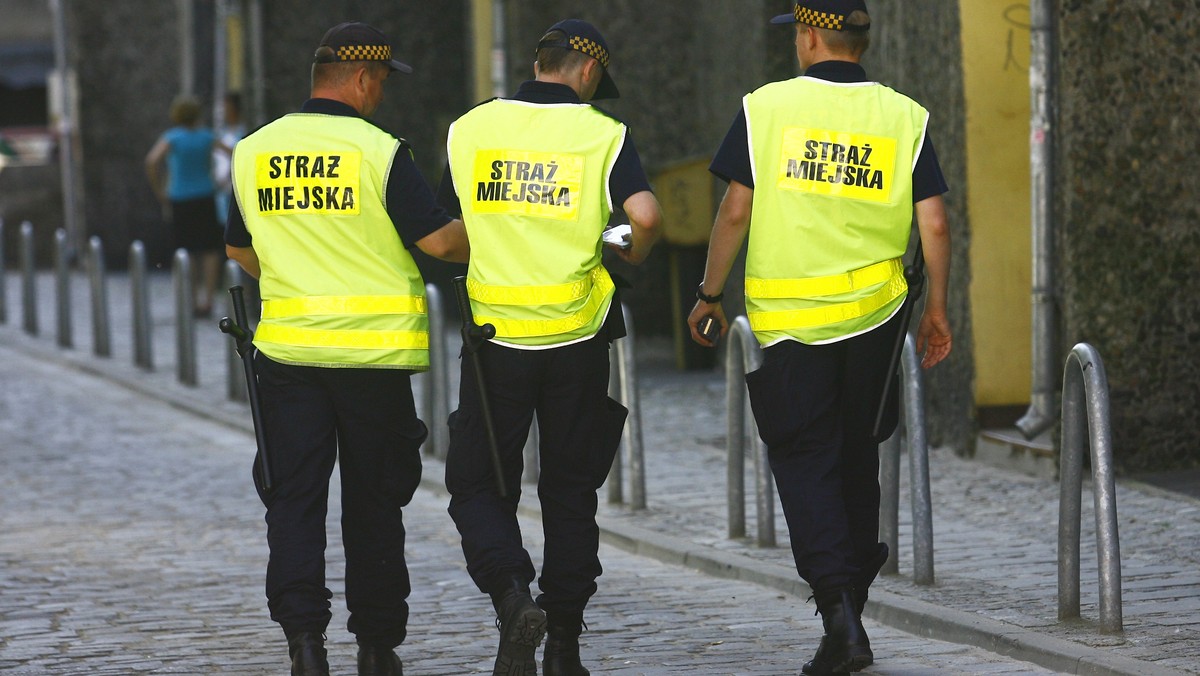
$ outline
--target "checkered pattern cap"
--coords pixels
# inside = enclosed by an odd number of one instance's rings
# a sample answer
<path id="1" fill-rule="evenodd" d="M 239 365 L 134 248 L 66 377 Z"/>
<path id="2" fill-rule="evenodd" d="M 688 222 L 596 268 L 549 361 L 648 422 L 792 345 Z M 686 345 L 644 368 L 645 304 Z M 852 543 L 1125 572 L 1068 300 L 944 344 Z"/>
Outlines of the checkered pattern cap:
<path id="1" fill-rule="evenodd" d="M 538 42 L 537 50 L 547 47 L 560 47 L 579 51 L 597 60 L 602 67 L 604 72 L 596 93 L 592 99 L 606 99 L 619 98 L 619 92 L 609 73 L 609 68 L 611 56 L 605 40 L 598 30 L 591 23 L 577 19 L 568 19 L 557 23 L 549 28 L 543 38 Z M 562 35 L 552 35 L 559 31 Z"/>
<path id="2" fill-rule="evenodd" d="M 383 61 L 393 70 L 408 73 L 412 72 L 412 67 L 392 58 L 392 48 L 390 39 L 382 32 L 364 23 L 356 22 L 345 22 L 328 30 L 320 42 L 315 60 L 319 63 L 366 61 Z M 332 51 L 332 55 L 327 52 L 323 47 L 327 47 Z"/>
<path id="3" fill-rule="evenodd" d="M 866 31 L 871 27 L 869 23 L 864 26 L 853 26 L 846 23 L 847 17 L 855 11 L 867 11 L 865 0 L 797 0 L 793 13 L 776 16 L 771 20 L 771 24 L 802 23 L 811 26 L 839 31 Z"/>

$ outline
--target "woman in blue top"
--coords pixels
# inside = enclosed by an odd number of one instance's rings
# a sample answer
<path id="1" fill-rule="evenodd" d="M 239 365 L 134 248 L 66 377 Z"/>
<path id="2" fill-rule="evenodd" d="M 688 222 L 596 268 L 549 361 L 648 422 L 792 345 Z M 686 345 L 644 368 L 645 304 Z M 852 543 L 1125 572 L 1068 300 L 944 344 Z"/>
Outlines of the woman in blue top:
<path id="1" fill-rule="evenodd" d="M 163 208 L 164 217 L 172 226 L 176 248 L 186 249 L 193 260 L 193 287 L 197 293 L 195 311 L 197 316 L 210 316 L 219 273 L 224 243 L 215 203 L 216 186 L 213 177 L 212 154 L 214 150 L 230 151 L 209 128 L 200 126 L 201 107 L 196 99 L 188 96 L 180 96 L 171 104 L 170 117 L 175 126 L 165 131 L 146 156 L 146 169 L 151 185 Z"/>

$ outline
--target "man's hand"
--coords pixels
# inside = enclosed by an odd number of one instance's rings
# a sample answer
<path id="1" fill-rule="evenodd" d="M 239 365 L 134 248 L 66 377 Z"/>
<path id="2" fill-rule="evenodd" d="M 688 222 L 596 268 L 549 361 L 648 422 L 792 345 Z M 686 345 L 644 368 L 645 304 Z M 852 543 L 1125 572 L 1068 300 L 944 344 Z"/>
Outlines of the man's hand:
<path id="1" fill-rule="evenodd" d="M 918 355 L 922 357 L 922 367 L 927 369 L 935 365 L 944 359 L 950 354 L 952 347 L 952 338 L 950 325 L 945 315 L 940 313 L 926 311 L 922 316 L 919 325 L 916 338 L 916 350 Z"/>
<path id="2" fill-rule="evenodd" d="M 708 340 L 700 335 L 698 326 L 701 320 L 709 316 L 714 317 L 720 325 L 720 332 L 719 336 L 723 337 L 727 333 L 728 325 L 721 303 L 710 304 L 698 299 L 687 320 L 692 339 L 697 343 L 706 347 L 714 347 L 715 343 Z"/>

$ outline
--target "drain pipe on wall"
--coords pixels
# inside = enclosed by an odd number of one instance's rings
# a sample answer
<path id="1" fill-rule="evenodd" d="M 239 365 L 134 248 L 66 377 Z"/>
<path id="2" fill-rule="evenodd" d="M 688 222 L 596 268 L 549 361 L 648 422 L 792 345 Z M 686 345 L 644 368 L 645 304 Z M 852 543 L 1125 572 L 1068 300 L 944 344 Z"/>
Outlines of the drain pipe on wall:
<path id="1" fill-rule="evenodd" d="M 1054 184 L 1053 157 L 1054 145 L 1054 100 L 1055 96 L 1054 55 L 1056 49 L 1054 8 L 1056 3 L 1051 0 L 1031 0 L 1031 48 L 1030 71 L 1031 107 L 1030 142 L 1032 260 L 1032 375 L 1030 407 L 1015 425 L 1028 440 L 1034 438 L 1054 425 L 1057 420 L 1055 400 L 1058 368 L 1056 341 L 1057 310 L 1054 289 L 1055 284 L 1053 208 L 1052 199 Z"/>

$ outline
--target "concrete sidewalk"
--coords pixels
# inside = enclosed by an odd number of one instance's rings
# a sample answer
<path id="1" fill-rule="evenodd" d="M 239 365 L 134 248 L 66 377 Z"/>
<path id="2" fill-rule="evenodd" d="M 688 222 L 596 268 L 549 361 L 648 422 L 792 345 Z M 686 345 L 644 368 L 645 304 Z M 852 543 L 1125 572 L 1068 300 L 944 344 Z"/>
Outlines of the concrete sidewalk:
<path id="1" fill-rule="evenodd" d="M 880 578 L 873 590 L 867 616 L 918 635 L 968 644 L 1066 673 L 1129 674 L 1200 673 L 1200 502 L 1133 482 L 1118 481 L 1117 495 L 1123 572 L 1124 634 L 1102 635 L 1096 625 L 1098 602 L 1094 523 L 1090 498 L 1084 497 L 1082 547 L 1082 621 L 1060 624 L 1056 619 L 1058 484 L 973 463 L 936 448 L 931 455 L 936 584 L 928 588 L 911 583 L 912 557 L 906 486 L 902 484 L 900 576 Z M 619 505 L 602 505 L 601 524 L 606 542 L 665 561 L 695 568 L 713 575 L 756 582 L 806 599 L 808 591 L 795 575 L 781 513 L 776 507 L 780 545 L 770 549 L 726 538 L 724 378 L 720 373 L 680 373 L 672 370 L 666 343 L 644 340 L 637 344 L 647 476 L 648 509 L 635 511 Z M 0 340 L 7 347 L 102 376 L 236 429 L 250 429 L 244 405 L 225 400 L 225 338 L 208 321 L 198 332 L 200 385 L 191 388 L 175 381 L 169 277 L 153 275 L 156 371 L 147 372 L 132 366 L 129 312 L 121 274 L 110 277 L 114 358 L 91 357 L 86 291 L 81 277 L 73 282 L 74 350 L 55 348 L 50 278 L 39 278 L 41 339 L 23 334 L 16 277 L 8 276 L 8 323 L 0 329 Z M 441 472 L 430 465 L 425 481 L 440 484 Z M 522 506 L 536 514 L 536 503 L 527 496 Z M 418 376 L 413 384 L 424 388 L 427 376 Z M 452 381 L 457 379 L 457 365 L 452 361 Z"/>

